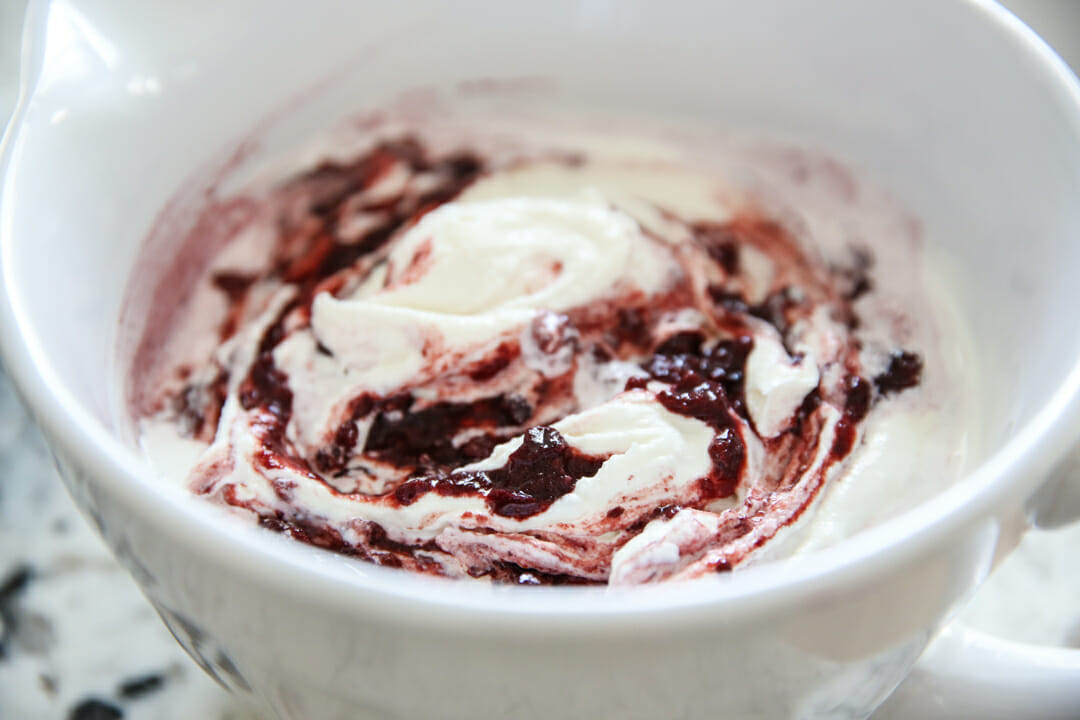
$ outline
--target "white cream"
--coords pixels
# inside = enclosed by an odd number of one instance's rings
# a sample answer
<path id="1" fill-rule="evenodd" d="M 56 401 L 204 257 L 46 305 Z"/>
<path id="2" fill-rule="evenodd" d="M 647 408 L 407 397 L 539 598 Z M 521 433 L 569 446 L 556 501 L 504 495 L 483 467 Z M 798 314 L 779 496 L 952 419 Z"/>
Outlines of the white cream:
<path id="1" fill-rule="evenodd" d="M 748 410 L 758 432 L 765 438 L 773 438 L 788 428 L 807 394 L 818 386 L 820 374 L 814 355 L 805 355 L 797 361 L 792 359 L 784 348 L 775 330 L 770 326 L 758 323 L 759 332 L 755 335 L 753 348 L 748 356 L 745 370 L 746 382 L 745 393 Z"/>
<path id="2" fill-rule="evenodd" d="M 353 299 L 389 306 L 463 317 L 492 314 L 504 310 L 563 310 L 576 307 L 604 296 L 619 283 L 628 283 L 648 294 L 662 288 L 675 270 L 669 256 L 644 236 L 635 219 L 595 197 L 559 199 L 522 196 L 506 196 L 487 201 L 452 202 L 430 212 L 395 244 L 388 260 L 390 268 L 385 287 Z M 451 324 L 445 333 L 451 338 L 455 327 Z"/>
<path id="3" fill-rule="evenodd" d="M 564 164 L 539 162 L 512 169 L 481 180 L 467 189 L 459 200 L 464 203 L 480 202 L 490 199 L 514 197 L 575 199 L 590 198 L 595 202 L 611 203 L 634 218 L 644 229 L 669 242 L 683 242 L 688 238 L 684 225 L 670 220 L 659 207 L 685 220 L 727 221 L 731 216 L 732 192 L 715 178 L 657 159 L 631 162 L 606 160 L 601 156 L 584 167 L 568 167 Z"/>

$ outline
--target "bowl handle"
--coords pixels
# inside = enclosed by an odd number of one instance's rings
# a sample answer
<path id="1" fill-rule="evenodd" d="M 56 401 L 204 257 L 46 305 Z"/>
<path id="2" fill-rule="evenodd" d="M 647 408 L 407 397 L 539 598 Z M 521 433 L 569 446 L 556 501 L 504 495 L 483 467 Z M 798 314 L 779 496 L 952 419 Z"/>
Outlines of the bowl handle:
<path id="1" fill-rule="evenodd" d="M 47 30 L 48 8 L 48 0 L 30 0 L 27 5 L 23 21 L 23 28 L 20 42 L 19 69 L 15 106 L 6 120 L 6 127 L 0 125 L 0 176 L 5 165 L 4 159 L 16 133 L 17 128 L 39 77 L 43 63 L 45 34 Z M 0 123 L 5 122 L 5 118 L 0 117 Z"/>
<path id="2" fill-rule="evenodd" d="M 1078 443 L 1066 457 L 1057 465 L 1041 488 L 1034 494 L 1028 504 L 1028 516 L 1032 525 L 1045 529 L 1053 529 L 1080 520 L 1080 443 Z"/>
<path id="3" fill-rule="evenodd" d="M 1004 640 L 955 622 L 937 638 L 920 660 L 913 672 L 873 716 L 871 720 L 935 720 L 979 718 L 983 720 L 1075 720 L 1080 717 L 1080 649 L 1033 645 Z"/>
<path id="4" fill-rule="evenodd" d="M 873 716 L 871 720 L 905 720 L 909 718 L 932 720 L 975 718 L 986 720 L 1077 720 L 1080 716 L 1080 649 L 1030 644 L 1005 640 L 955 621 L 927 649 L 911 674 Z M 1057 466 L 1027 504 L 1027 519 L 1034 526 L 1045 529 L 1057 528 L 1080 519 L 1080 443 Z"/>

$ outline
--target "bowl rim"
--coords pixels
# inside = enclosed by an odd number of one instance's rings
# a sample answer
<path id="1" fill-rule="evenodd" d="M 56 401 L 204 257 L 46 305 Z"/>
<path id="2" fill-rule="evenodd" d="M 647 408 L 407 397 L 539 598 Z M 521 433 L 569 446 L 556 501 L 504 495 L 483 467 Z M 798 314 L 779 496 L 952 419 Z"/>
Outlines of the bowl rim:
<path id="1" fill-rule="evenodd" d="M 28 109 L 33 101 L 51 13 L 63 10 L 70 0 L 33 0 L 28 7 L 24 30 L 19 98 L 0 146 L 0 353 L 16 388 L 47 437 L 131 511 L 205 560 L 277 592 L 319 599 L 321 603 L 409 623 L 454 621 L 457 627 L 488 631 L 519 626 L 522 616 L 532 618 L 532 632 L 568 631 L 585 626 L 600 632 L 633 623 L 636 628 L 655 630 L 722 616 L 732 621 L 810 600 L 819 592 L 858 585 L 926 554 L 964 528 L 993 516 L 1005 503 L 1024 499 L 1072 445 L 1080 418 L 1080 358 L 1076 359 L 1064 382 L 1013 437 L 931 503 L 924 503 L 859 534 L 857 542 L 844 542 L 795 559 L 775 561 L 708 580 L 634 588 L 508 587 L 433 578 L 352 561 L 261 530 L 224 521 L 204 503 L 149 477 L 147 463 L 117 439 L 74 398 L 55 373 L 14 292 L 12 250 L 17 243 L 12 231 L 13 171 L 18 162 L 28 162 L 19 152 Z M 1080 143 L 1080 81 L 1046 43 L 1009 11 L 991 0 L 954 0 L 967 9 L 981 32 L 996 33 L 1040 75 L 1070 114 Z"/>

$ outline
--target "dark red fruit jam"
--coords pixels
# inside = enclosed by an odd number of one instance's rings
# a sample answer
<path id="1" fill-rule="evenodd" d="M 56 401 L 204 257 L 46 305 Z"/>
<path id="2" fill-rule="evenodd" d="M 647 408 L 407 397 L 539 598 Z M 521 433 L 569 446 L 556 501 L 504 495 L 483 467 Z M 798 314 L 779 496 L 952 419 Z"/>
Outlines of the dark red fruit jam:
<path id="1" fill-rule="evenodd" d="M 883 395 L 895 393 L 918 385 L 921 380 L 923 365 L 921 357 L 915 353 L 901 350 L 892 353 L 889 364 L 885 371 L 874 378 L 874 383 Z"/>
<path id="2" fill-rule="evenodd" d="M 504 467 L 486 471 L 458 471 L 431 474 L 410 479 L 396 489 L 395 498 L 403 505 L 409 505 L 431 490 L 445 496 L 476 494 L 483 496 L 492 512 L 505 517 L 524 518 L 543 512 L 556 500 L 572 491 L 580 478 L 594 476 L 607 458 L 583 453 L 571 447 L 554 427 L 540 426 L 529 429 L 525 434 L 521 446 L 510 455 Z"/>

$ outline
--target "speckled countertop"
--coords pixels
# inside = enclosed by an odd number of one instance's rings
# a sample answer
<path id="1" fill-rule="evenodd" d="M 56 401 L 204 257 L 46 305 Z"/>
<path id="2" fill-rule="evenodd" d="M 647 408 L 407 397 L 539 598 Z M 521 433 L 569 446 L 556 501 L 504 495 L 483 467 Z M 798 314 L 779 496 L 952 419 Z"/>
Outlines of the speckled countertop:
<path id="1" fill-rule="evenodd" d="M 7 720 L 70 718 L 81 720 L 116 718 L 179 720 L 187 718 L 249 720 L 254 718 L 188 660 L 124 570 L 120 568 L 72 504 L 53 467 L 51 455 L 15 395 L 5 374 L 0 376 L 0 718 Z"/>
<path id="2" fill-rule="evenodd" d="M 136 587 L 73 506 L 54 469 L 51 456 L 0 368 L 0 720 L 106 720 L 124 718 L 131 720 L 258 720 L 257 715 L 215 684 L 185 656 Z M 979 594 L 963 618 L 967 623 L 1015 640 L 1080 647 L 1080 552 L 1080 526 L 1064 530 L 1030 533 Z M 1074 64 L 1080 64 L 1080 0 L 1012 0 L 1009 4 L 1032 23 Z M 0 118 L 6 118 L 14 99 L 17 41 L 24 0 L 0 0 Z"/>

